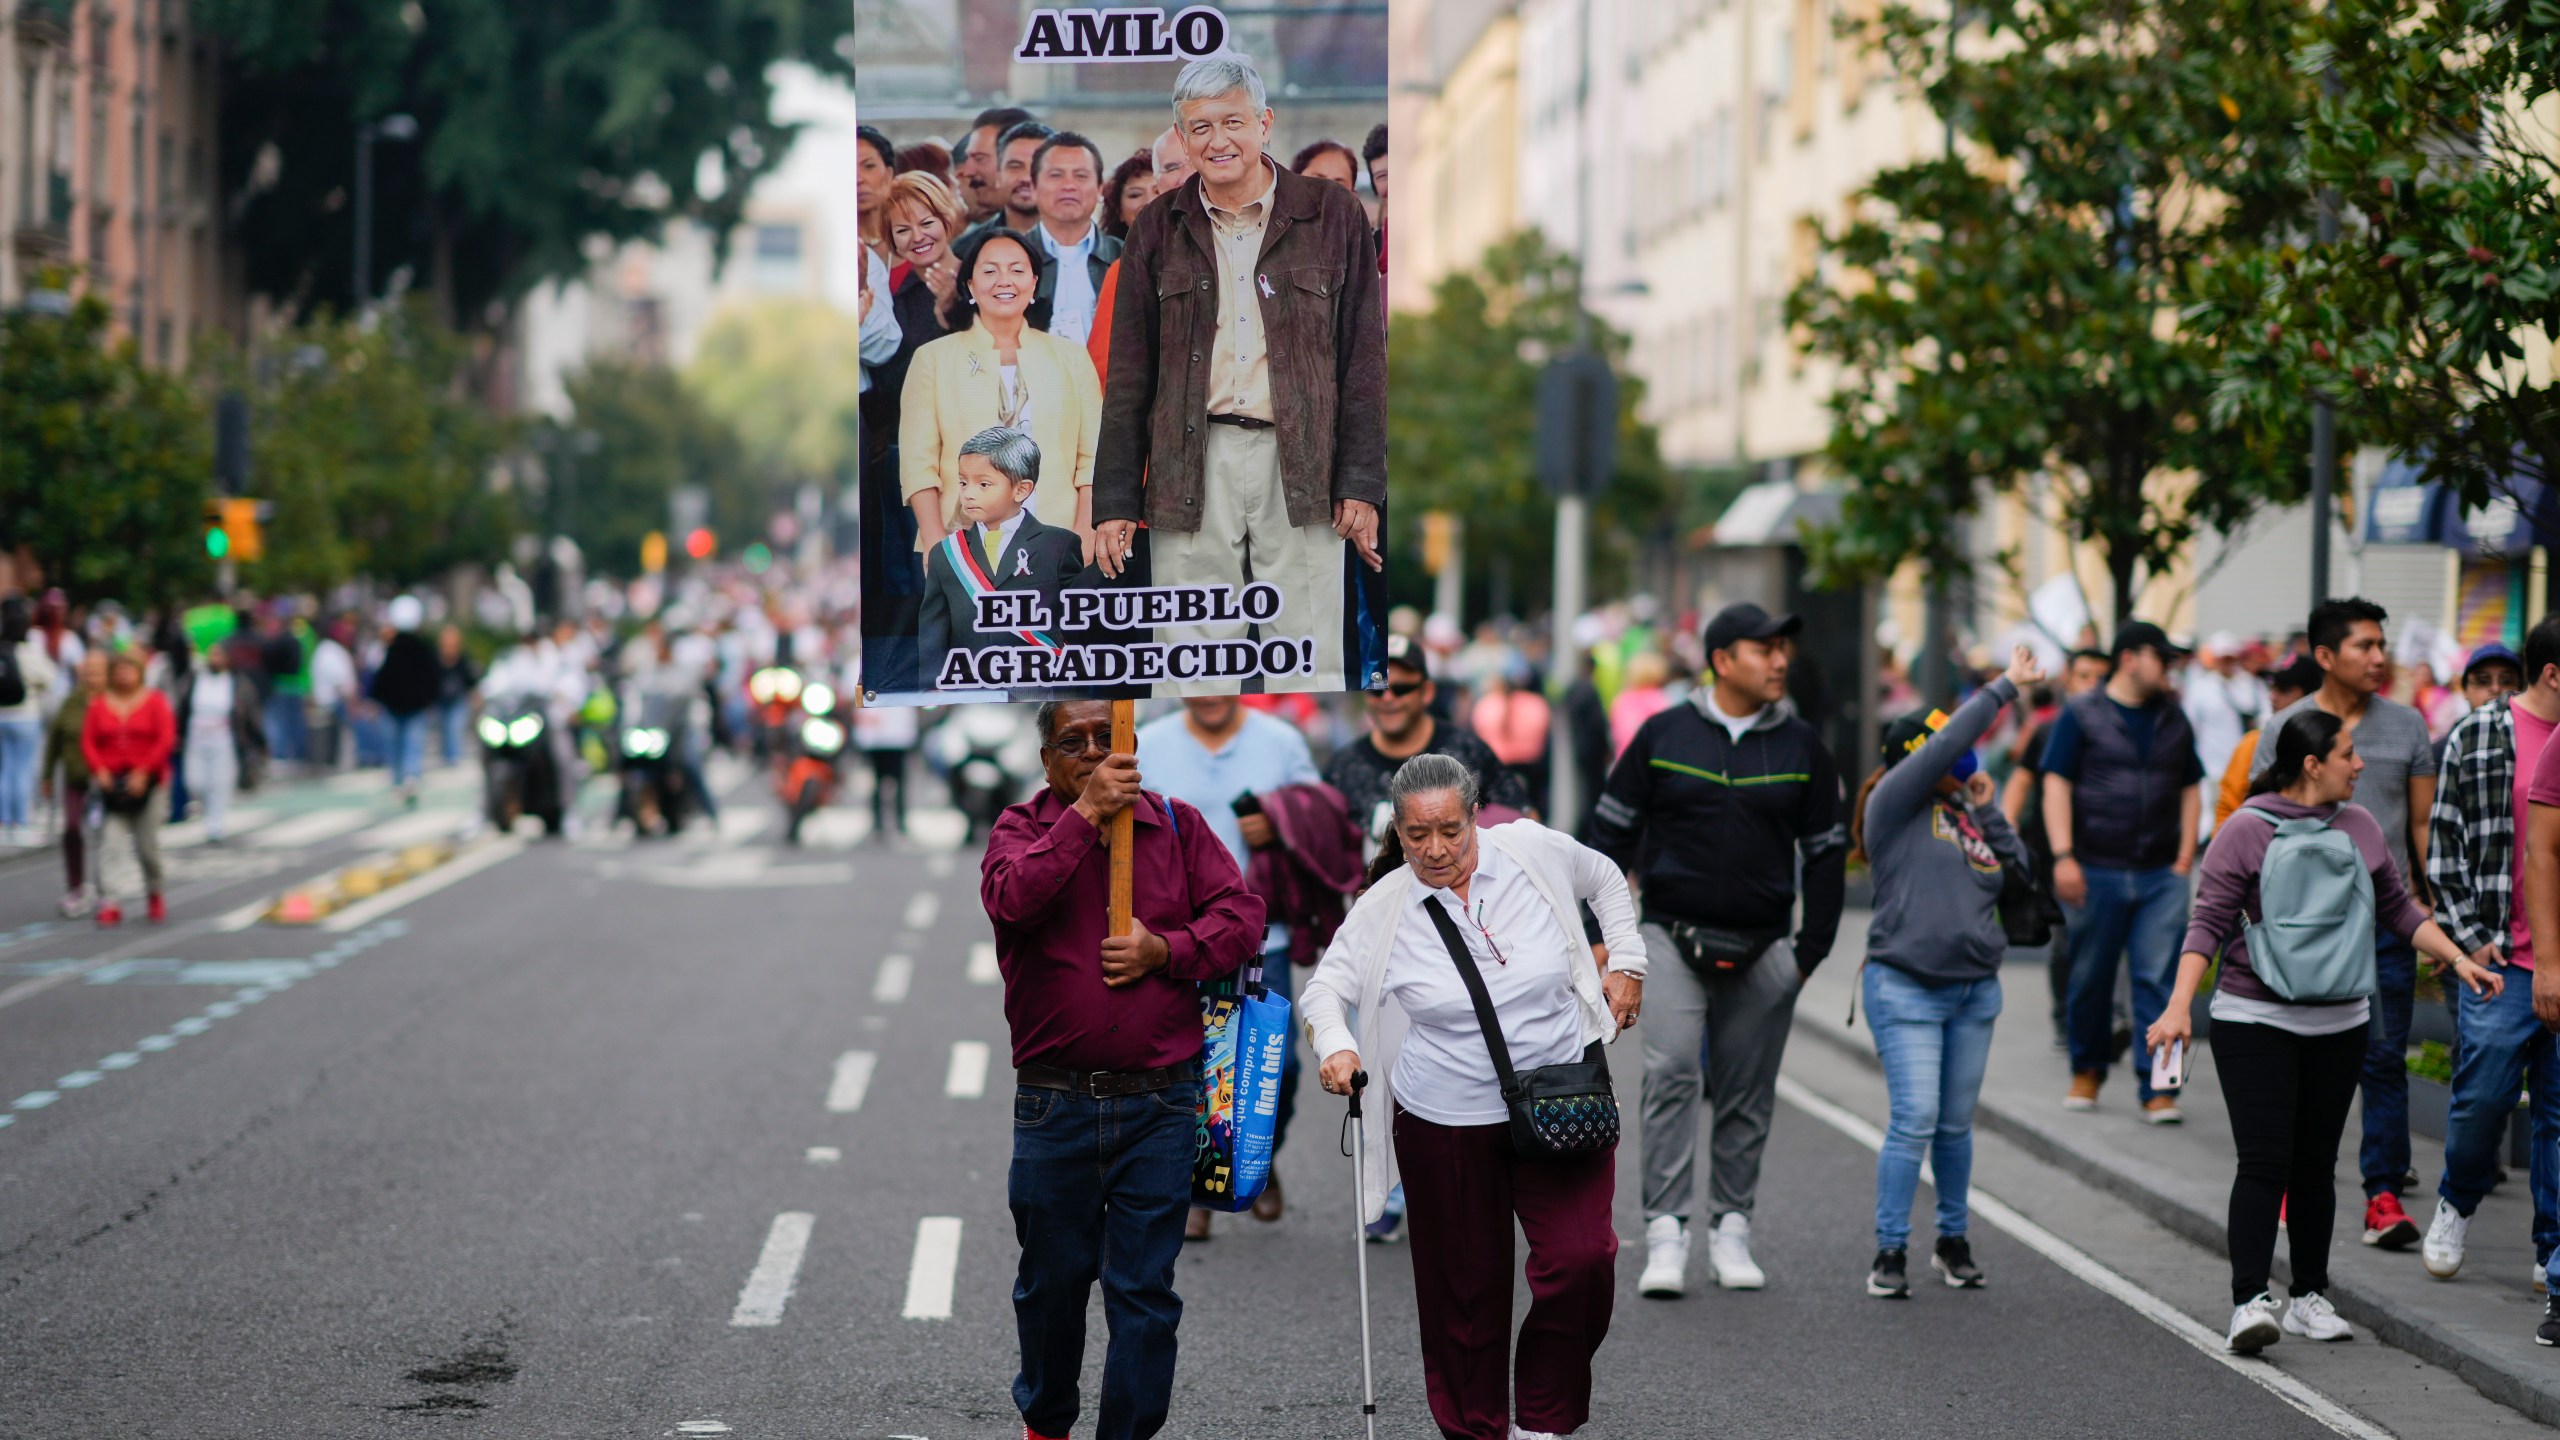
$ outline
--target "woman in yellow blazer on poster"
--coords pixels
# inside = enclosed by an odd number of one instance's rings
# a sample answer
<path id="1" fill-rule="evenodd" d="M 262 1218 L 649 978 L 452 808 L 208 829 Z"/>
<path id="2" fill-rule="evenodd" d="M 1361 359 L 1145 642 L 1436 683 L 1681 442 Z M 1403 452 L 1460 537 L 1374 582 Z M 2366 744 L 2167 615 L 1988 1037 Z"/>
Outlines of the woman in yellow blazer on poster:
<path id="1" fill-rule="evenodd" d="M 1093 532 L 1090 492 L 1102 407 L 1100 380 L 1085 348 L 1029 324 L 1039 269 L 1030 241 L 1016 232 L 994 227 L 969 237 L 957 246 L 960 275 L 946 318 L 955 330 L 915 351 L 902 395 L 899 444 L 901 499 L 913 509 L 918 523 L 917 551 L 928 551 L 958 525 L 958 461 L 963 443 L 987 428 L 1001 426 L 1029 430 L 1044 461 L 1030 509 L 1045 524 L 1074 529 L 1090 562 Z"/>

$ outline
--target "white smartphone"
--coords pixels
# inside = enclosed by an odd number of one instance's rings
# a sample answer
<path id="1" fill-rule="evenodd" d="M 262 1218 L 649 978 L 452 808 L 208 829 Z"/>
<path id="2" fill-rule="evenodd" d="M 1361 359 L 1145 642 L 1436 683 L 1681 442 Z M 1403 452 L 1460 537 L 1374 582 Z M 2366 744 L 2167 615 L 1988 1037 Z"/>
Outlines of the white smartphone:
<path id="1" fill-rule="evenodd" d="M 2186 1040 L 2174 1040 L 2169 1046 L 2154 1048 L 2152 1056 L 2151 1088 L 2157 1091 L 2182 1089 L 2186 1076 Z"/>

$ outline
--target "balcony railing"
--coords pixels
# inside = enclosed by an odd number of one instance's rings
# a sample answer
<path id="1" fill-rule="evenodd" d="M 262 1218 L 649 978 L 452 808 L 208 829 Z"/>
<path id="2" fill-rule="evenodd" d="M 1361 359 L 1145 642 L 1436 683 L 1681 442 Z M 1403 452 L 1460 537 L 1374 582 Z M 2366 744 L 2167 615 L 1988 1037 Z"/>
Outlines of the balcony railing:
<path id="1" fill-rule="evenodd" d="M 20 249 L 33 254 L 60 254 L 68 250 L 73 203 L 70 177 L 57 171 L 45 177 L 42 211 L 20 215 L 14 238 Z"/>
<path id="2" fill-rule="evenodd" d="M 43 43 L 62 43 L 70 37 L 75 0 L 15 0 L 15 20 L 21 32 L 33 40 Z"/>

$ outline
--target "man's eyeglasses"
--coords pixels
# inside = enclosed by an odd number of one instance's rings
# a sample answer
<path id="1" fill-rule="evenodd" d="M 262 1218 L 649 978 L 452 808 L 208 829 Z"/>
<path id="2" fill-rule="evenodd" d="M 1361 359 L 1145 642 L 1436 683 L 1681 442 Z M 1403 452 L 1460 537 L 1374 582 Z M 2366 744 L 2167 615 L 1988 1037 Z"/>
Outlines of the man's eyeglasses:
<path id="1" fill-rule="evenodd" d="M 1400 698 L 1409 697 L 1424 688 L 1430 682 L 1424 681 L 1390 683 L 1384 687 L 1384 693 Z"/>
<path id="2" fill-rule="evenodd" d="M 1107 737 L 1091 737 L 1081 734 L 1072 733 L 1056 737 L 1050 743 L 1050 749 L 1063 758 L 1077 759 L 1089 754 L 1107 754 L 1109 750 L 1109 741 Z"/>

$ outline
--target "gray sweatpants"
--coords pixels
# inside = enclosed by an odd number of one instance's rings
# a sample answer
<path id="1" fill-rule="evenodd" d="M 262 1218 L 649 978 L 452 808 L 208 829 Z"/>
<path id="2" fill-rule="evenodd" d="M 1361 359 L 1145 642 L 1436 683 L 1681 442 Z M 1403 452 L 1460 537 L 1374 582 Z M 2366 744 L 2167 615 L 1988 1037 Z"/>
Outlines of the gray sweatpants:
<path id="1" fill-rule="evenodd" d="M 1730 1213 L 1751 1214 L 1775 1100 L 1775 1086 L 1801 982 L 1789 942 L 1775 942 L 1749 970 L 1708 982 L 1688 967 L 1663 926 L 1643 926 L 1649 964 L 1642 1019 L 1645 1071 L 1642 1093 L 1642 1201 L 1645 1218 L 1691 1215 L 1701 1093 L 1700 1053 L 1702 1037 L 1710 1067 L 1713 1108 L 1710 1222 Z"/>

